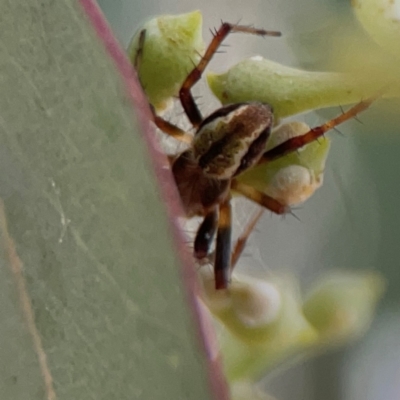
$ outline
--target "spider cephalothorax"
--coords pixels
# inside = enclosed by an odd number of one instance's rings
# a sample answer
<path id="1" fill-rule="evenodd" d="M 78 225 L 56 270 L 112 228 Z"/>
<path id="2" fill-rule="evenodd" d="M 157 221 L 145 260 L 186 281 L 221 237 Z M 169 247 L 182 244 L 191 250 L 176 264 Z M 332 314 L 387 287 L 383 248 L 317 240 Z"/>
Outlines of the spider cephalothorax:
<path id="1" fill-rule="evenodd" d="M 268 105 L 255 102 L 234 104 L 223 107 L 214 112 L 201 123 L 194 137 L 190 149 L 179 155 L 172 165 L 172 170 L 182 201 L 187 216 L 203 216 L 207 214 L 220 203 L 228 198 L 231 179 L 242 172 L 257 164 L 264 152 L 266 143 L 269 137 L 273 120 L 272 110 Z"/>

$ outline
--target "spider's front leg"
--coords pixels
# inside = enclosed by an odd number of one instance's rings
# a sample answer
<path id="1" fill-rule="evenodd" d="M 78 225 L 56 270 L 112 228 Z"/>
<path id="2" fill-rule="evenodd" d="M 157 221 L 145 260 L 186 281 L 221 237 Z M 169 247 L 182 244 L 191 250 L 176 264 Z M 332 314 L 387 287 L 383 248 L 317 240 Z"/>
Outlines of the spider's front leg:
<path id="1" fill-rule="evenodd" d="M 262 29 L 258 29 L 247 26 L 233 24 L 224 22 L 219 29 L 213 32 L 213 38 L 200 61 L 192 70 L 187 77 L 181 87 L 179 95 L 182 106 L 190 121 L 195 128 L 199 127 L 203 119 L 201 114 L 194 100 L 191 89 L 199 80 L 214 54 L 215 54 L 225 38 L 232 32 L 239 32 L 252 34 L 262 36 L 281 36 L 281 33 L 277 31 L 269 31 Z"/>
<path id="2" fill-rule="evenodd" d="M 231 181 L 231 188 L 236 190 L 249 199 L 254 201 L 264 208 L 259 210 L 253 217 L 244 231 L 238 239 L 232 252 L 231 249 L 232 217 L 230 199 L 221 204 L 219 208 L 218 231 L 217 236 L 215 258 L 214 264 L 215 284 L 216 289 L 226 289 L 230 281 L 231 273 L 237 262 L 246 244 L 248 237 L 261 217 L 265 208 L 277 214 L 285 214 L 290 212 L 290 207 L 286 206 L 269 196 L 249 186 L 243 184 L 235 180 Z"/>
<path id="3" fill-rule="evenodd" d="M 229 197 L 205 216 L 197 231 L 194 243 L 194 254 L 196 258 L 201 259 L 205 257 L 209 254 L 211 245 L 216 231 L 217 231 L 214 265 L 215 289 L 227 289 L 230 280 L 231 268 L 231 242 L 232 220 L 232 214 L 230 201 Z"/>
<path id="4" fill-rule="evenodd" d="M 232 213 L 230 201 L 230 198 L 229 198 L 219 205 L 219 210 L 218 229 L 217 234 L 214 266 L 215 284 L 215 288 L 218 290 L 227 288 L 230 281 L 231 269 L 231 245 L 232 223 Z"/>
<path id="5" fill-rule="evenodd" d="M 231 228 L 230 203 L 229 208 L 224 205 L 224 210 L 220 220 L 219 219 L 217 209 L 215 209 L 205 216 L 197 231 L 194 244 L 194 254 L 197 259 L 203 259 L 209 255 L 211 246 L 217 227 L 219 228 L 215 256 L 214 271 L 215 269 L 215 283 L 216 289 L 226 289 L 230 280 L 230 276 L 234 268 L 246 245 L 248 239 L 255 226 L 263 214 L 264 209 L 260 209 L 251 219 L 236 242 L 232 252 L 231 251 Z M 227 257 L 230 252 L 230 258 Z"/>
<path id="6" fill-rule="evenodd" d="M 211 245 L 216 231 L 218 226 L 218 213 L 216 208 L 215 208 L 205 216 L 196 233 L 196 236 L 194 242 L 194 255 L 196 259 L 201 259 L 205 258 L 209 254 Z"/>

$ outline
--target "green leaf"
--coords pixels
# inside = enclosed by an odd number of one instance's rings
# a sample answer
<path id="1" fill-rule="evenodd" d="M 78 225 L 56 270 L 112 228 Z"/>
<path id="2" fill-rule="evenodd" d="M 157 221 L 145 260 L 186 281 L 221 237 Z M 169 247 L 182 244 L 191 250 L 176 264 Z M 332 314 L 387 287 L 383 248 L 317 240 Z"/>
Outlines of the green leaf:
<path id="1" fill-rule="evenodd" d="M 180 257 L 165 204 L 175 199 L 173 190 L 159 167 L 156 171 L 141 132 L 148 115 L 134 114 L 125 82 L 77 1 L 42 1 L 16 0 L 3 3 L 0 18 L 2 37 L 0 52 L 0 144 L 1 154 L 0 195 L 4 207 L 0 215 L 0 313 L 1 317 L 0 332 L 0 399 L 38 399 L 203 399 L 210 398 L 209 372 L 190 303 L 195 304 L 183 285 Z M 92 9 L 92 18 L 99 18 L 91 1 L 81 1 L 84 6 Z M 104 40 L 110 45 L 112 40 L 98 19 Z M 164 179 L 165 189 L 161 189 L 158 179 Z M 173 199 L 164 198 L 167 189 Z M 143 114 L 144 101 L 137 111 Z M 119 58 L 118 48 L 111 48 Z M 142 99 L 138 91 L 136 101 Z"/>

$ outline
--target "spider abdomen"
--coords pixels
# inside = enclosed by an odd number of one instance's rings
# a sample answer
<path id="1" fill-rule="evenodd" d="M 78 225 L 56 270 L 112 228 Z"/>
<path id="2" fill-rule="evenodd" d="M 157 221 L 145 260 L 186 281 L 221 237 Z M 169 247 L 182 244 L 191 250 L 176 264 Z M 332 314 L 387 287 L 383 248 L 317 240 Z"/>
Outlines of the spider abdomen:
<path id="1" fill-rule="evenodd" d="M 272 109 L 269 105 L 257 102 L 231 104 L 219 109 L 206 118 L 200 126 L 195 136 L 192 147 L 193 157 L 206 176 L 220 180 L 230 179 L 256 164 L 265 150 L 265 145 L 269 137 L 273 121 Z"/>

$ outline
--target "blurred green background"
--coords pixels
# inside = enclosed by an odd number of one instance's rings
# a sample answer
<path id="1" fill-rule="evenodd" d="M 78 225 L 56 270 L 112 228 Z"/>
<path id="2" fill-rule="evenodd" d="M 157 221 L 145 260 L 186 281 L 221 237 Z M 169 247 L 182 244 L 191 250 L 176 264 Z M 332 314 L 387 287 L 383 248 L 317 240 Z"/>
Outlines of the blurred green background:
<path id="1" fill-rule="evenodd" d="M 398 174 L 400 168 L 399 101 L 381 101 L 360 117 L 361 123 L 354 120 L 339 129 L 344 134 L 330 133 L 334 140 L 325 175 L 324 186 L 296 212 L 300 222 L 292 218 L 282 219 L 265 215 L 242 258 L 240 265 L 256 275 L 272 269 L 294 273 L 299 276 L 305 287 L 323 270 L 331 268 L 366 269 L 381 271 L 387 281 L 387 292 L 381 304 L 373 326 L 364 339 L 345 348 L 292 368 L 277 376 L 266 378 L 264 387 L 280 400 L 304 399 L 350 400 L 388 399 L 400 399 L 400 381 L 397 376 L 400 369 L 400 319 L 398 303 L 400 299 L 398 197 L 400 193 Z M 238 22 L 283 31 L 283 39 L 261 39 L 235 35 L 229 38 L 227 53 L 216 56 L 209 69 L 220 72 L 243 58 L 258 54 L 284 64 L 315 70 L 331 69 L 333 55 L 332 50 L 336 38 L 346 34 L 346 26 L 355 27 L 356 36 L 347 38 L 353 42 L 369 40 L 357 24 L 348 0 L 285 0 L 273 1 L 251 0 L 244 2 L 238 0 L 222 1 L 166 0 L 160 1 L 116 0 L 98 0 L 119 41 L 126 47 L 136 28 L 153 15 L 183 13 L 199 8 L 203 12 L 204 37 L 207 43 L 210 38 L 209 28 L 218 27 L 221 19 L 231 22 Z M 315 126 L 340 113 L 339 108 L 301 116 L 307 123 Z M 251 206 L 238 204 L 236 208 L 237 227 L 246 221 Z M 205 114 L 219 105 L 215 100 L 207 101 L 203 100 Z M 203 85 L 200 90 L 204 97 L 211 96 Z"/>

